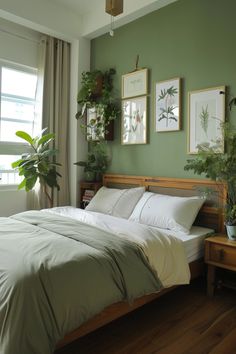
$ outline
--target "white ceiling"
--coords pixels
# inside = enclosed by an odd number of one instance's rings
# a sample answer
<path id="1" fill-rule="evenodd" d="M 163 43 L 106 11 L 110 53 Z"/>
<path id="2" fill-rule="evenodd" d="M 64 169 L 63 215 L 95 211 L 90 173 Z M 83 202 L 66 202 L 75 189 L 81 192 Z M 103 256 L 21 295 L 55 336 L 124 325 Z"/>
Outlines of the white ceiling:
<path id="1" fill-rule="evenodd" d="M 70 41 L 82 37 L 92 39 L 109 31 L 110 23 L 110 17 L 105 11 L 105 0 L 0 0 L 0 17 L 5 19 L 25 26 L 40 32 L 50 34 L 50 35 Z M 157 10 L 178 0 L 124 0 L 124 9 L 123 13 L 115 18 L 115 29 L 151 12 Z"/>
<path id="2" fill-rule="evenodd" d="M 83 16 L 84 15 L 87 13 L 92 12 L 98 7 L 105 8 L 105 0 L 48 0 L 60 6 L 62 6 L 69 9 L 69 10 L 74 11 L 78 14 Z M 130 0 L 126 0 L 128 1 Z"/>

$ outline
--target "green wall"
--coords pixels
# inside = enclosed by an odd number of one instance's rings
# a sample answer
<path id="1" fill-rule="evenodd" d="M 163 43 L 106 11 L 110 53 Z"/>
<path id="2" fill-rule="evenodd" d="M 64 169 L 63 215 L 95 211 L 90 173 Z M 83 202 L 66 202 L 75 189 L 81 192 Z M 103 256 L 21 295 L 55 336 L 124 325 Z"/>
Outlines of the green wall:
<path id="1" fill-rule="evenodd" d="M 104 70 L 114 66 L 117 71 L 115 82 L 116 94 L 120 97 L 121 75 L 134 70 L 136 54 L 140 56 L 140 66 L 149 68 L 150 74 L 149 79 L 148 144 L 144 145 L 134 145 L 124 146 L 120 144 L 120 120 L 115 123 L 115 140 L 110 144 L 112 152 L 112 164 L 109 172 L 127 174 L 174 177 L 193 177 L 192 173 L 183 170 L 187 157 L 187 133 L 188 91 L 222 85 L 226 85 L 228 92 L 232 95 L 236 95 L 236 31 L 235 22 L 236 0 L 180 0 L 170 5 L 143 17 L 114 31 L 116 36 L 112 37 L 107 34 L 93 40 L 91 54 L 91 68 Z M 182 130 L 178 132 L 158 133 L 154 132 L 154 82 L 169 79 L 175 77 L 182 77 Z M 236 107 L 234 117 L 230 116 L 232 121 L 236 121 Z"/>

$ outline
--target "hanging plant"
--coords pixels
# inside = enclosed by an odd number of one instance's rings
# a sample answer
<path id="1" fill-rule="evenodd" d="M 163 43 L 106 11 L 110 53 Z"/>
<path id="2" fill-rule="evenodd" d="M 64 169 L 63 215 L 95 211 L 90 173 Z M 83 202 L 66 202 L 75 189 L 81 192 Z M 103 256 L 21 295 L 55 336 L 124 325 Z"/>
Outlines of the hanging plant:
<path id="1" fill-rule="evenodd" d="M 90 72 L 82 72 L 82 86 L 77 98 L 79 109 L 76 115 L 76 118 L 81 120 L 81 127 L 88 140 L 103 140 L 109 131 L 109 125 L 120 115 L 120 109 L 118 105 L 118 101 L 112 96 L 113 86 L 113 77 L 116 73 L 115 69 L 110 69 L 104 72 L 97 70 Z"/>

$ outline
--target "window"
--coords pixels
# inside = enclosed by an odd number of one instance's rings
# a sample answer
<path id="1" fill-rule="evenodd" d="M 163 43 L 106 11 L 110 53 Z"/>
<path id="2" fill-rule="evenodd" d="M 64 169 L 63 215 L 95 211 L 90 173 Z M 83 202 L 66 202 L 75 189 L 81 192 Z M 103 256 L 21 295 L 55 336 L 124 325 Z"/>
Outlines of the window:
<path id="1" fill-rule="evenodd" d="M 0 61 L 0 185 L 7 184 L 18 184 L 20 181 L 18 174 L 11 168 L 11 163 L 21 157 L 21 154 L 27 151 L 28 145 L 15 135 L 16 131 L 21 130 L 25 131 L 31 135 L 34 135 L 41 130 L 41 121 L 37 111 L 38 102 L 36 98 L 37 86 L 37 69 Z"/>

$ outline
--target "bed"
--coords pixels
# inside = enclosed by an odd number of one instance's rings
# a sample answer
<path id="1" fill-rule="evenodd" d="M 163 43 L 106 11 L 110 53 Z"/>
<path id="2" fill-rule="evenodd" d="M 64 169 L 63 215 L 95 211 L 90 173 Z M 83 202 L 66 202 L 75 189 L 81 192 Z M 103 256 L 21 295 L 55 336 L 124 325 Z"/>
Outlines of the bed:
<path id="1" fill-rule="evenodd" d="M 166 280 L 165 289 L 155 272 L 155 256 L 150 267 L 152 257 L 151 253 L 145 258 L 140 247 L 133 248 L 133 243 L 125 236 L 118 239 L 108 230 L 100 232 L 104 228 L 96 227 L 96 241 L 93 236 L 95 226 L 82 223 L 84 218 L 90 218 L 90 214 L 80 211 L 82 220 L 74 220 L 60 214 L 60 210 L 54 211 L 50 210 L 39 213 L 33 211 L 17 215 L 2 221 L 1 235 L 7 239 L 1 250 L 0 265 L 1 274 L 0 279 L 0 313 L 1 335 L 0 354 L 15 354 L 17 345 L 21 345 L 21 338 L 26 338 L 24 354 L 36 353 L 51 354 L 56 343 L 58 348 L 151 301 L 173 288 Z M 181 251 L 179 245 L 185 243 L 190 262 L 191 279 L 202 273 L 201 249 L 202 242 L 198 243 L 209 232 L 201 234 L 199 226 L 207 227 L 216 231 L 222 231 L 223 225 L 222 205 L 225 197 L 225 188 L 210 181 L 198 180 L 174 179 L 113 175 L 105 175 L 103 181 L 104 186 L 112 188 L 143 187 L 147 192 L 191 197 L 198 194 L 197 187 L 210 188 L 214 190 L 213 197 L 205 203 L 196 220 L 197 227 L 191 236 L 181 242 L 175 241 L 178 236 L 173 237 L 161 234 L 159 239 L 160 245 L 167 240 Z M 79 252 L 85 248 L 89 249 L 89 262 L 82 257 L 81 268 L 91 269 L 90 274 L 94 274 L 95 288 L 91 288 L 88 293 L 83 294 L 89 315 L 87 315 L 84 307 L 82 314 L 75 311 L 78 309 L 65 301 L 78 301 L 77 293 L 79 286 L 76 282 L 78 276 L 80 283 L 89 288 L 86 278 L 79 274 L 73 273 L 72 264 L 76 263 L 77 251 L 74 241 L 80 245 Z M 107 269 L 97 256 L 98 251 L 106 252 L 115 259 L 116 266 L 105 260 L 115 280 L 115 285 L 108 280 Z M 148 242 L 159 233 L 156 228 L 147 229 L 142 226 L 133 223 L 133 234 L 144 233 Z M 10 252 L 13 264 L 20 265 L 14 268 L 13 277 L 7 277 L 5 269 L 9 268 L 9 263 L 4 264 L 4 255 L 7 251 L 8 246 L 14 248 L 14 252 Z M 108 288 L 103 295 L 108 298 L 108 302 L 100 303 L 98 309 L 93 309 L 94 292 L 101 292 L 104 287 Z M 24 327 L 20 328 L 16 320 L 19 314 L 25 323 L 32 321 L 32 325 L 28 329 L 28 333 L 24 333 Z M 19 260 L 18 254 L 21 254 L 21 249 L 29 248 L 29 255 Z M 118 232 L 124 236 L 124 230 L 130 221 L 125 220 L 117 224 L 124 229 Z M 107 296 L 113 293 L 113 287 L 121 289 L 127 294 Z M 177 281 L 175 285 L 187 283 L 188 272 L 184 266 L 186 279 Z M 191 249 L 190 238 L 195 243 L 194 252 L 188 254 L 187 247 Z M 17 287 L 8 288 L 4 287 L 7 282 L 11 285 L 13 280 L 17 282 Z M 109 221 L 104 221 L 97 215 L 98 221 L 112 225 L 112 215 Z M 127 259 L 132 260 L 133 267 L 126 265 Z M 40 248 L 39 252 L 34 252 L 34 243 Z M 15 227 L 15 234 L 10 233 L 12 223 Z M 134 281 L 138 269 L 139 281 Z M 36 300 L 36 296 L 40 295 L 40 304 Z M 117 253 L 118 248 L 125 246 L 123 250 Z M 23 263 L 24 275 L 20 270 Z M 24 279 L 24 289 L 20 280 Z M 33 290 L 32 280 L 37 290 Z M 66 334 L 64 338 L 59 340 L 62 334 Z M 86 228 L 86 240 L 83 232 Z M 40 253 L 44 259 L 43 263 L 40 257 Z M 47 229 L 47 239 L 44 233 Z M 55 280 L 51 280 L 54 273 Z M 14 242 L 18 242 L 15 248 Z M 65 259 L 62 265 L 61 259 Z M 15 279 L 16 273 L 19 278 Z M 158 267 L 157 273 L 161 271 Z M 78 222 L 80 226 L 78 232 Z M 32 227 L 34 231 L 32 236 Z"/>

